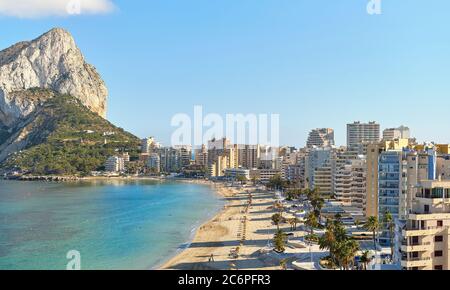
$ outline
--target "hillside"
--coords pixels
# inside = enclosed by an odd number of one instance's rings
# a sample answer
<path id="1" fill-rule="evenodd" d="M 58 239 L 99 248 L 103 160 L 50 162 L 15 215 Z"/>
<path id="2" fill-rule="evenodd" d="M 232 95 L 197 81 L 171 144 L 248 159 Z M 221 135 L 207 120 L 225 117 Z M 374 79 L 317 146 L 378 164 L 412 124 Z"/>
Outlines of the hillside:
<path id="1" fill-rule="evenodd" d="M 129 152 L 132 158 L 137 157 L 140 141 L 137 137 L 115 126 L 87 107 L 78 99 L 68 95 L 62 95 L 54 91 L 43 89 L 32 89 L 20 93 L 27 94 L 26 99 L 44 97 L 37 105 L 35 110 L 9 132 L 0 128 L 0 169 L 5 171 L 18 170 L 33 174 L 80 175 L 88 174 L 94 170 L 102 170 L 107 157 L 122 152 Z"/>

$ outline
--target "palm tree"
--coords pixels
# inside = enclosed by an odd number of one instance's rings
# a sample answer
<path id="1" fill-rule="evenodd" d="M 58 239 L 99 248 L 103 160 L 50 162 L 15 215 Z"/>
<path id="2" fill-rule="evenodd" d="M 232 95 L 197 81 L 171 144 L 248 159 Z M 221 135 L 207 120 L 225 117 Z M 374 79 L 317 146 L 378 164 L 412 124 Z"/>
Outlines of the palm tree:
<path id="1" fill-rule="evenodd" d="M 388 229 L 390 242 L 391 257 L 391 261 L 393 261 L 394 249 L 394 243 L 395 225 L 394 220 L 392 214 L 388 211 L 387 210 L 384 216 L 384 226 Z"/>
<path id="2" fill-rule="evenodd" d="M 315 229 L 318 225 L 318 220 L 314 212 L 311 211 L 306 215 L 305 224 L 307 226 L 310 228 L 310 233 L 312 237 L 314 233 L 314 227 Z"/>
<path id="3" fill-rule="evenodd" d="M 327 249 L 330 253 L 330 261 L 335 264 L 336 260 L 335 253 L 336 240 L 335 231 L 335 224 L 332 220 L 327 220 L 326 226 L 326 230 L 325 234 L 320 237 L 319 240 L 319 246 L 321 250 Z"/>
<path id="4" fill-rule="evenodd" d="M 364 225 L 364 228 L 369 231 L 372 231 L 373 235 L 374 250 L 377 251 L 376 242 L 376 236 L 380 226 L 377 217 L 373 216 L 372 216 L 368 218 L 368 219 Z"/>
<path id="5" fill-rule="evenodd" d="M 272 215 L 272 220 L 277 227 L 277 230 L 280 230 L 279 227 L 280 222 L 281 224 L 282 219 L 281 215 L 279 213 L 275 213 L 277 214 Z"/>
<path id="6" fill-rule="evenodd" d="M 281 230 L 277 230 L 276 234 L 274 235 L 274 239 L 275 251 L 280 252 L 280 253 L 285 251 L 285 246 L 287 239 L 287 235 Z"/>
<path id="7" fill-rule="evenodd" d="M 297 218 L 296 217 L 288 219 L 288 221 L 291 226 L 291 231 L 296 230 L 297 228 L 297 224 L 301 221 Z"/>
<path id="8" fill-rule="evenodd" d="M 312 190 L 307 189 L 305 192 L 313 210 L 320 222 L 321 209 L 323 208 L 323 206 L 325 201 L 324 200 L 320 195 L 319 190 L 316 188 L 315 188 Z"/>
<path id="9" fill-rule="evenodd" d="M 360 259 L 360 260 L 363 265 L 363 269 L 366 270 L 367 270 L 367 266 L 372 260 L 372 258 L 369 251 L 365 251 L 365 253 L 364 251 Z"/>
<path id="10" fill-rule="evenodd" d="M 352 239 L 347 239 L 340 243 L 341 244 L 339 248 L 338 254 L 340 262 L 340 265 L 346 270 L 353 268 L 354 264 L 354 260 L 356 255 L 359 250 L 359 246 L 358 242 Z"/>

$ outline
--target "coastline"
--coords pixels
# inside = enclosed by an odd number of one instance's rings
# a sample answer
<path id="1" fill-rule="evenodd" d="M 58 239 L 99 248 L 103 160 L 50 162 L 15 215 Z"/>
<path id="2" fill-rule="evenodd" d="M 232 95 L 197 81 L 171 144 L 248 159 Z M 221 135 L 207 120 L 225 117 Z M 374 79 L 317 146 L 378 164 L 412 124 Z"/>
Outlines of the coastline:
<path id="1" fill-rule="evenodd" d="M 272 240 L 273 234 L 276 229 L 271 220 L 273 212 L 272 206 L 274 199 L 273 193 L 256 189 L 255 187 L 227 187 L 222 183 L 215 189 L 226 201 L 224 208 L 212 218 L 197 229 L 194 237 L 187 247 L 163 263 L 156 269 L 169 270 L 216 270 L 243 269 L 254 270 L 259 269 L 270 270 L 279 269 L 279 258 L 272 255 L 271 248 L 267 248 L 267 244 Z"/>
<path id="2" fill-rule="evenodd" d="M 162 182 L 170 181 L 211 186 L 213 192 L 224 201 L 224 205 L 193 225 L 191 234 L 184 244 L 180 244 L 174 251 L 172 255 L 163 258 L 154 265 L 148 265 L 149 269 L 176 270 L 226 270 L 230 269 L 259 270 L 279 270 L 281 257 L 273 253 L 271 244 L 276 228 L 270 217 L 276 212 L 273 206 L 275 199 L 274 193 L 252 186 L 242 185 L 230 186 L 223 182 L 216 182 L 200 179 L 167 178 L 153 177 L 142 177 L 132 176 L 130 177 L 87 177 L 74 181 L 117 181 L 150 180 Z"/>
<path id="3" fill-rule="evenodd" d="M 180 245 L 173 254 L 166 258 L 161 260 L 158 264 L 150 267 L 150 270 L 157 270 L 162 269 L 166 267 L 170 261 L 174 260 L 186 250 L 194 242 L 198 232 L 201 228 L 205 226 L 213 220 L 218 216 L 225 210 L 228 203 L 225 201 L 223 207 L 213 212 L 207 217 L 194 226 L 188 240 L 183 244 Z M 200 179 L 166 179 L 169 180 L 173 180 L 178 182 L 194 184 L 205 185 L 211 187 L 212 193 L 218 196 L 222 200 L 226 200 L 226 198 L 231 196 L 229 190 L 226 189 L 223 182 L 213 182 L 208 180 Z M 187 246 L 180 247 L 185 244 Z"/>

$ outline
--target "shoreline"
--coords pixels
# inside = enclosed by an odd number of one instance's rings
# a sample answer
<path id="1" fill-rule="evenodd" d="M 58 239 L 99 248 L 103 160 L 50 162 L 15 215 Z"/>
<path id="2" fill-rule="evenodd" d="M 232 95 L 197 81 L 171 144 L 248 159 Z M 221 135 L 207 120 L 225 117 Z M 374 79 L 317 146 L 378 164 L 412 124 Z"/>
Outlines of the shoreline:
<path id="1" fill-rule="evenodd" d="M 216 210 L 206 217 L 192 228 L 192 230 L 187 241 L 179 246 L 172 255 L 162 260 L 155 265 L 150 267 L 150 270 L 159 270 L 164 268 L 171 261 L 175 259 L 185 251 L 189 248 L 194 241 L 197 234 L 199 230 L 213 220 L 225 210 L 228 203 L 226 199 L 228 195 L 224 190 L 224 182 L 218 182 L 216 183 L 208 180 L 200 179 L 174 179 L 175 181 L 193 184 L 206 185 L 212 188 L 212 193 L 219 197 L 220 199 L 224 201 L 224 205 L 220 208 Z M 184 247 L 180 247 L 182 245 L 187 245 Z"/>
<path id="2" fill-rule="evenodd" d="M 196 229 L 195 236 L 186 248 L 167 260 L 155 269 L 166 270 L 225 270 L 232 269 L 255 270 L 273 270 L 280 269 L 280 261 L 281 257 L 276 255 L 268 245 L 272 241 L 276 226 L 271 222 L 271 217 L 274 212 L 273 206 L 274 198 L 273 193 L 250 186 L 234 187 L 226 187 L 224 183 L 217 190 L 226 201 L 224 208 L 209 220 Z"/>
<path id="3" fill-rule="evenodd" d="M 225 200 L 225 205 L 215 215 L 204 222 L 197 227 L 195 229 L 193 236 L 191 237 L 187 247 L 183 249 L 177 249 L 179 251 L 171 257 L 167 259 L 162 263 L 152 269 L 159 270 L 169 269 L 174 266 L 175 266 L 178 260 L 184 259 L 187 250 L 191 247 L 192 243 L 198 240 L 199 232 L 203 229 L 207 228 L 209 224 L 213 223 L 220 216 L 226 213 L 228 207 L 231 203 L 230 201 L 225 199 L 235 196 L 238 193 L 232 189 L 227 189 L 223 183 L 219 183 L 220 185 L 211 181 L 201 180 L 181 180 L 181 182 L 192 183 L 198 184 L 207 185 L 211 186 L 216 194 Z"/>

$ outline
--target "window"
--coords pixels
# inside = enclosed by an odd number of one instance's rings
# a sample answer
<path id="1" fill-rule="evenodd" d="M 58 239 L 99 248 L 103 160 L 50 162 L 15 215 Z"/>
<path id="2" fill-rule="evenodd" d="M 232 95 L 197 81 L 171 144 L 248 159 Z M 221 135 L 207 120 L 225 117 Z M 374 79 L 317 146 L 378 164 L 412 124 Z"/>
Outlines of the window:
<path id="1" fill-rule="evenodd" d="M 424 205 L 424 211 L 425 213 L 429 213 L 429 205 Z"/>
<path id="2" fill-rule="evenodd" d="M 443 270 L 443 266 L 441 265 L 436 265 L 434 268 L 434 270 Z"/>
<path id="3" fill-rule="evenodd" d="M 443 227 L 443 221 L 442 220 L 438 220 L 437 223 L 437 227 Z"/>
<path id="4" fill-rule="evenodd" d="M 443 251 L 435 251 L 434 256 L 437 257 L 442 257 L 443 255 Z"/>
<path id="5" fill-rule="evenodd" d="M 435 236 L 434 241 L 437 242 L 443 242 L 443 236 Z"/>

